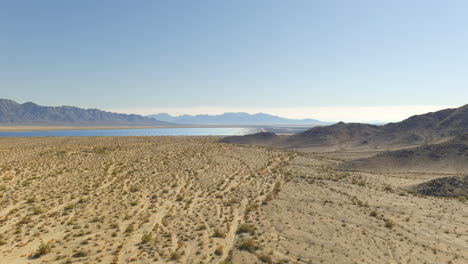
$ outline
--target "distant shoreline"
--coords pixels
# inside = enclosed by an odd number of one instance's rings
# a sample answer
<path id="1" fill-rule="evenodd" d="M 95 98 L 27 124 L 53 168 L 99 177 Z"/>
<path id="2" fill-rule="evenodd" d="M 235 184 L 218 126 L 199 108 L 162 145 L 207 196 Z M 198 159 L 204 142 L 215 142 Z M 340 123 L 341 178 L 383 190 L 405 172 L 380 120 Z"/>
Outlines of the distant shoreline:
<path id="1" fill-rule="evenodd" d="M 307 127 L 309 126 L 297 125 L 250 125 L 235 124 L 231 125 L 188 125 L 166 126 L 4 126 L 0 125 L 0 132 L 10 132 L 33 131 L 45 131 L 68 130 L 104 130 L 127 129 L 151 129 L 174 128 L 230 128 L 234 127 L 251 128 L 281 127 Z"/>

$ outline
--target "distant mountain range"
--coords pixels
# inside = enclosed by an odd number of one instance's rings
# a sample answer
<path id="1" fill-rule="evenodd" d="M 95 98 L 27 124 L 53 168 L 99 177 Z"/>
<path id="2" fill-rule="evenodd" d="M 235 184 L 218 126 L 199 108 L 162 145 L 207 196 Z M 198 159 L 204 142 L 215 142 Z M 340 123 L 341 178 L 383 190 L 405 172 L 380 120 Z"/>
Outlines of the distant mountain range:
<path id="1" fill-rule="evenodd" d="M 157 126 L 172 125 L 169 123 L 137 115 L 120 114 L 102 111 L 97 109 L 86 109 L 70 106 L 61 106 L 57 107 L 41 106 L 31 102 L 20 104 L 12 100 L 0 99 L 0 125 L 7 126 L 23 125 L 24 126 Z"/>
<path id="2" fill-rule="evenodd" d="M 163 121 L 180 124 L 203 125 L 302 125 L 313 126 L 330 124 L 319 120 L 309 119 L 289 119 L 263 113 L 251 114 L 240 112 L 238 113 L 226 113 L 219 115 L 190 115 L 172 116 L 166 113 L 155 114 L 148 117 Z"/>

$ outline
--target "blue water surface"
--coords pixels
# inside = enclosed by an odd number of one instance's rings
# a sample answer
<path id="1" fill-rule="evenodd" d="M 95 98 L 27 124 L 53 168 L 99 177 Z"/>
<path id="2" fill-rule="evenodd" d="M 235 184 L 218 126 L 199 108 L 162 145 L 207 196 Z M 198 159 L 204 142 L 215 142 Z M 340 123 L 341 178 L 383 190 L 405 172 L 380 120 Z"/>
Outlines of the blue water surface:
<path id="1" fill-rule="evenodd" d="M 0 137 L 80 137 L 103 136 L 220 136 L 245 135 L 260 132 L 261 129 L 257 128 L 226 128 L 162 128 L 140 129 L 107 129 L 85 130 L 61 130 L 39 131 L 24 131 L 4 132 L 0 132 Z"/>

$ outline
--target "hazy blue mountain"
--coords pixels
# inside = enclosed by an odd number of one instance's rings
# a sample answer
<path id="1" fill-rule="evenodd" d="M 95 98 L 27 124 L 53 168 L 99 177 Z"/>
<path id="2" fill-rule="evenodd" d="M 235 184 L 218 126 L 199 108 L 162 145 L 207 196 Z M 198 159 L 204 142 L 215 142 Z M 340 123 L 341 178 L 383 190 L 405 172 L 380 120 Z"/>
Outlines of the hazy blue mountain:
<path id="1" fill-rule="evenodd" d="M 77 107 L 67 106 L 52 107 L 48 106 L 41 106 L 31 102 L 20 104 L 12 100 L 0 99 L 0 125 L 27 125 L 50 126 L 54 125 L 87 126 L 153 126 L 170 125 L 169 123 L 137 115 L 120 114 L 102 111 L 97 109 L 82 109 Z"/>
<path id="2" fill-rule="evenodd" d="M 172 116 L 166 113 L 155 114 L 147 116 L 159 120 L 173 123 L 182 124 L 207 125 L 315 125 L 324 125 L 328 123 L 312 119 L 288 119 L 263 113 L 251 114 L 241 112 L 239 113 L 226 113 L 219 115 L 190 115 Z"/>

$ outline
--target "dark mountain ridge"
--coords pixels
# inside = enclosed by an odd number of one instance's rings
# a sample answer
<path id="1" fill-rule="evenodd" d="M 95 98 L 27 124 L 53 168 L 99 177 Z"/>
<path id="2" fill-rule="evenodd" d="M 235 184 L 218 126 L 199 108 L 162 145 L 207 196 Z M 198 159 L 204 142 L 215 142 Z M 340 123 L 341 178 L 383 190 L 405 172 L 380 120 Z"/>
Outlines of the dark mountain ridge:
<path id="1" fill-rule="evenodd" d="M 48 106 L 41 106 L 31 102 L 20 104 L 12 100 L 0 99 L 0 125 L 15 126 L 15 125 L 46 126 L 62 125 L 85 126 L 155 126 L 170 125 L 170 123 L 160 121 L 137 115 L 120 114 L 103 111 L 96 109 L 86 109 L 70 106 L 60 106 L 56 107 Z"/>

